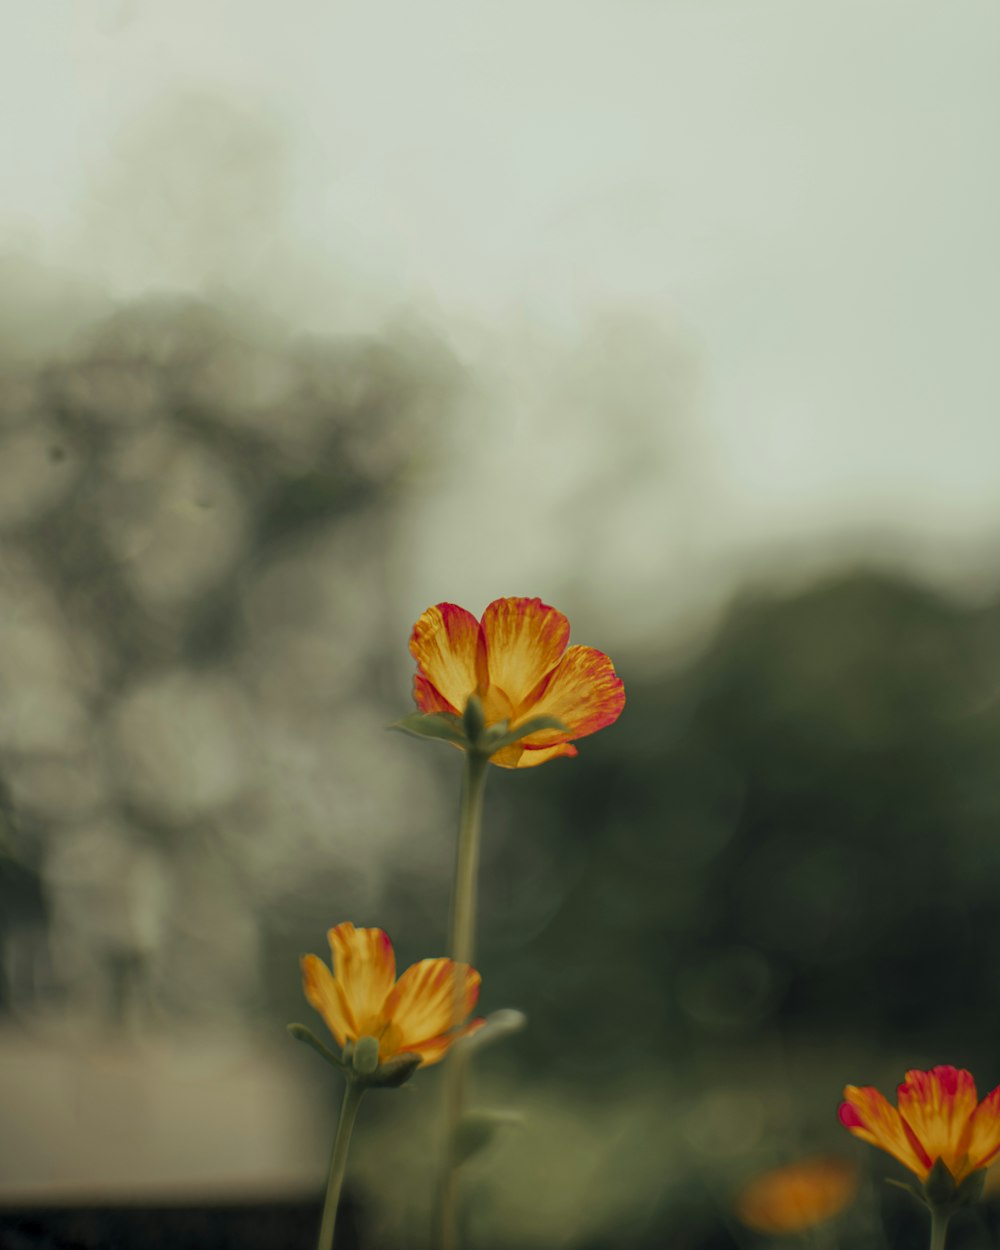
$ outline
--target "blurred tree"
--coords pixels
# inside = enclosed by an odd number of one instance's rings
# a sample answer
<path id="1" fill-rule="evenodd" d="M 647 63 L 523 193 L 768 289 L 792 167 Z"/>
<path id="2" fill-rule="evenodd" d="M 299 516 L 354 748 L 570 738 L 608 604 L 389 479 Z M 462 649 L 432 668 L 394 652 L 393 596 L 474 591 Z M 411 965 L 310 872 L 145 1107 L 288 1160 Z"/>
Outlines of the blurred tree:
<path id="1" fill-rule="evenodd" d="M 854 1032 L 875 1046 L 905 1043 L 910 1053 L 982 1054 L 991 1035 L 997 979 L 989 936 L 1000 886 L 1000 793 L 994 779 L 1000 751 L 1000 614 L 995 607 L 971 609 L 899 577 L 863 571 L 845 574 L 792 596 L 745 596 L 688 671 L 663 677 L 623 671 L 630 701 L 618 726 L 586 744 L 586 758 L 494 790 L 493 837 L 502 836 L 501 876 L 541 857 L 556 865 L 564 886 L 512 956 L 504 929 L 517 930 L 527 904 L 510 897 L 487 911 L 482 961 L 489 975 L 491 949 L 505 946 L 495 965 L 501 993 L 527 1010 L 533 1025 L 518 1043 L 533 1065 L 590 1081 L 620 1064 L 623 1044 L 635 1061 L 654 1065 L 705 1037 L 736 1048 L 769 1029 Z"/>
<path id="2" fill-rule="evenodd" d="M 409 775 L 390 787 L 376 785 L 362 744 L 390 714 L 377 709 L 395 595 L 387 568 L 414 469 L 436 444 L 460 379 L 457 365 L 440 343 L 415 325 L 396 325 L 380 335 L 325 340 L 293 338 L 280 326 L 197 301 L 159 299 L 125 307 L 85 330 L 68 349 L 9 362 L 0 376 L 0 531 L 6 555 L 0 574 L 0 780 L 5 789 L 0 945 L 9 947 L 26 911 L 48 918 L 58 976 L 49 993 L 125 1018 L 131 1002 L 184 1012 L 227 1010 L 262 998 L 254 955 L 281 929 L 285 977 L 321 906 L 327 924 L 331 899 L 320 895 L 326 872 L 365 869 L 364 824 L 401 824 Z M 7 951 L 0 1011 L 39 988 L 11 980 Z M 302 773 L 324 769 L 328 794 L 303 794 Z M 362 817 L 355 796 L 366 785 L 372 791 Z M 358 743 L 340 731 L 349 720 Z"/>

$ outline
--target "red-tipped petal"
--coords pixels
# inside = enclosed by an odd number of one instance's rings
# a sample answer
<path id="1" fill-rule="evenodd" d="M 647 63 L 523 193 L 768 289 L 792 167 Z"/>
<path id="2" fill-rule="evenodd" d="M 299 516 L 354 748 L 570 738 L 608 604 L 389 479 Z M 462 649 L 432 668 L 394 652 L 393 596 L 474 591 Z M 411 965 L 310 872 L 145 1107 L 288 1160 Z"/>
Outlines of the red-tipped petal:
<path id="1" fill-rule="evenodd" d="M 490 757 L 490 762 L 503 768 L 514 769 L 533 767 L 560 756 L 573 757 L 579 753 L 572 744 L 564 743 L 551 747 L 526 748 L 519 742 L 501 749 Z"/>
<path id="2" fill-rule="evenodd" d="M 844 1101 L 837 1112 L 841 1121 L 853 1135 L 874 1145 L 892 1155 L 922 1179 L 928 1176 L 933 1160 L 929 1159 L 912 1133 L 907 1131 L 907 1127 L 899 1113 L 875 1087 L 858 1087 L 848 1085 L 844 1091 Z"/>
<path id="3" fill-rule="evenodd" d="M 472 614 L 454 604 L 442 603 L 426 609 L 414 626 L 408 646 L 420 669 L 418 675 L 427 685 L 414 683 L 414 697 L 422 711 L 447 711 L 462 712 L 470 695 L 478 688 L 485 655 L 478 621 Z M 425 706 L 421 698 L 427 698 L 429 703 L 438 701 L 436 706 Z"/>
<path id="4" fill-rule="evenodd" d="M 838 1117 L 842 1125 L 850 1130 L 857 1128 L 865 1129 L 866 1126 L 857 1109 L 851 1103 L 843 1102 L 838 1106 Z"/>
<path id="5" fill-rule="evenodd" d="M 589 735 L 613 723 L 620 715 L 625 703 L 624 685 L 616 674 L 611 660 L 603 653 L 591 647 L 573 645 L 568 648 L 560 663 L 539 689 L 531 706 L 521 712 L 521 720 L 536 716 L 553 716 L 566 726 L 567 733 L 549 730 L 533 734 L 524 740 L 525 746 L 548 746 Z"/>
<path id="6" fill-rule="evenodd" d="M 459 709 L 448 702 L 428 679 L 419 671 L 413 678 L 413 696 L 418 708 L 425 713 L 445 712 L 452 713 L 458 713 Z"/>
<path id="7" fill-rule="evenodd" d="M 958 1181 L 967 1173 L 968 1152 L 971 1129 L 970 1122 L 977 1105 L 977 1093 L 972 1073 L 947 1065 L 940 1065 L 927 1071 L 909 1070 L 898 1088 L 897 1101 L 899 1112 L 905 1124 L 909 1126 L 931 1163 L 940 1158 Z"/>

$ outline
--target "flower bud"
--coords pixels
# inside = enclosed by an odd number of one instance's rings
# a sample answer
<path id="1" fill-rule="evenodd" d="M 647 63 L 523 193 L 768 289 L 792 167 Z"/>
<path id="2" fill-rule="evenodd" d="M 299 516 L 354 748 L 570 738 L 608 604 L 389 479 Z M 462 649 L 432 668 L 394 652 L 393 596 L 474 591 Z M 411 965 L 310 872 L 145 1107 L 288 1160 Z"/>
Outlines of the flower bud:
<path id="1" fill-rule="evenodd" d="M 333 1066 L 343 1071 L 347 1066 L 343 1057 L 337 1055 L 327 1047 L 305 1026 L 297 1023 L 287 1025 L 289 1034 L 296 1040 L 306 1043 L 313 1049 L 325 1060 Z"/>
<path id="2" fill-rule="evenodd" d="M 378 1066 L 379 1052 L 379 1044 L 376 1038 L 366 1035 L 359 1038 L 354 1046 L 353 1061 L 354 1070 L 359 1074 L 365 1076 L 372 1075 Z"/>

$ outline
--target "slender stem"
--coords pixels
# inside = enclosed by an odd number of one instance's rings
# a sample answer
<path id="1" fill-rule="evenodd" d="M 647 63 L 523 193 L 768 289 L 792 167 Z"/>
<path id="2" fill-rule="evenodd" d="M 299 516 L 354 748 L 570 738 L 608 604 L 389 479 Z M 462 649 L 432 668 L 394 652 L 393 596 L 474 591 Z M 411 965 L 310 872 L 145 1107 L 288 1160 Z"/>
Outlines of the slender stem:
<path id="1" fill-rule="evenodd" d="M 456 962 L 470 964 L 474 958 L 479 850 L 483 794 L 489 766 L 489 757 L 471 750 L 466 753 L 466 763 L 462 787 L 460 821 L 455 868 L 452 905 L 450 954 Z"/>
<path id="2" fill-rule="evenodd" d="M 938 1208 L 931 1207 L 931 1227 L 930 1250 L 945 1250 L 946 1234 L 951 1213 L 943 1213 Z"/>
<path id="3" fill-rule="evenodd" d="M 345 1090 L 330 1160 L 329 1172 L 318 1241 L 316 1250 L 332 1250 L 337 1212 L 345 1173 L 352 1132 L 364 1089 L 348 1077 Z"/>
<path id="4" fill-rule="evenodd" d="M 450 952 L 455 963 L 471 965 L 475 952 L 477 884 L 481 820 L 484 790 L 489 767 L 489 756 L 470 749 L 466 754 L 466 763 L 462 786 L 461 807 L 452 904 Z M 458 1242 L 457 1221 L 457 1173 L 453 1147 L 464 1104 L 466 1068 L 466 1057 L 459 1050 L 449 1058 L 445 1070 L 441 1175 L 439 1188 L 436 1239 L 442 1250 L 456 1250 Z M 464 977 L 455 976 L 454 1024 L 461 1021 Z"/>

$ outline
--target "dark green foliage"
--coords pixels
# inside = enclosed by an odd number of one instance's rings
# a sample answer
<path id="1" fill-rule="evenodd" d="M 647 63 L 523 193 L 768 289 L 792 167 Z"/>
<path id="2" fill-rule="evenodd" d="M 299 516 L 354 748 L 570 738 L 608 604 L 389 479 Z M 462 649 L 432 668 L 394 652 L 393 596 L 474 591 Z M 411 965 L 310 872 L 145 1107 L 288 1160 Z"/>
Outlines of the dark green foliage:
<path id="1" fill-rule="evenodd" d="M 580 760 L 492 787 L 489 836 L 502 837 L 512 876 L 525 851 L 555 862 L 569 886 L 524 947 L 495 960 L 505 993 L 526 1010 L 533 1025 L 522 1042 L 534 1062 L 591 1079 L 613 1062 L 623 1027 L 649 1061 L 704 1034 L 739 1044 L 767 1029 L 844 1030 L 871 1039 L 872 1051 L 896 1044 L 916 1055 L 926 1046 L 961 1063 L 992 1052 L 982 1025 L 992 1014 L 997 982 L 990 934 L 1000 889 L 1000 702 L 1000 614 L 968 609 L 899 578 L 856 572 L 793 596 L 744 600 L 687 673 L 647 678 L 618 657 L 629 701 L 619 724 L 582 744 Z M 483 958 L 522 917 L 487 905 Z"/>

